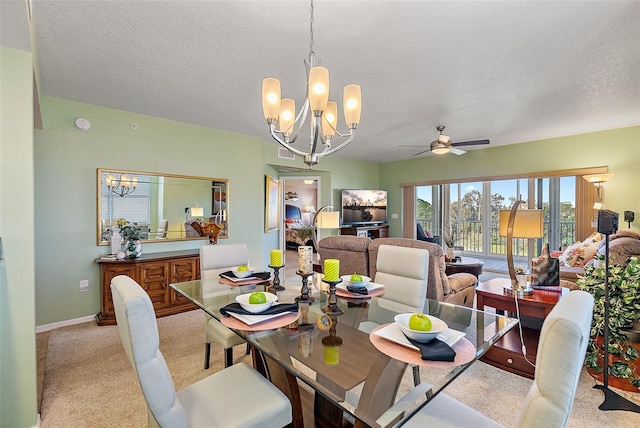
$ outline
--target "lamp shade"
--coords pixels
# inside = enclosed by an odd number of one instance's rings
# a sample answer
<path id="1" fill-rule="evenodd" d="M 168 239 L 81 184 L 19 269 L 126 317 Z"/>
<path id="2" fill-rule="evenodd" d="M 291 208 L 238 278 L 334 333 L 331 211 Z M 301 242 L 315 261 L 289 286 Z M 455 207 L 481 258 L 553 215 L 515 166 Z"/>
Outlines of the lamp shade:
<path id="1" fill-rule="evenodd" d="M 311 111 L 324 111 L 327 105 L 329 93 L 329 73 L 328 68 L 317 66 L 310 69 L 308 95 Z"/>
<path id="2" fill-rule="evenodd" d="M 525 209 L 517 210 L 514 223 L 513 232 L 513 238 L 540 238 L 544 236 L 543 221 L 543 210 Z M 508 223 L 511 210 L 499 210 L 499 232 L 500 236 L 507 236 Z"/>
<path id="3" fill-rule="evenodd" d="M 355 128 L 360 121 L 361 111 L 361 89 L 360 85 L 352 84 L 344 87 L 343 94 L 343 105 L 346 125 L 351 128 Z"/>
<path id="4" fill-rule="evenodd" d="M 281 89 L 280 80 L 273 78 L 267 78 L 263 80 L 262 91 L 262 99 L 263 113 L 266 120 L 278 120 L 281 100 Z"/>
<path id="5" fill-rule="evenodd" d="M 601 174 L 596 174 L 584 175 L 582 178 L 591 183 L 601 183 L 609 181 L 613 176 L 615 174 L 609 173 L 605 173 Z"/>
<path id="6" fill-rule="evenodd" d="M 295 122 L 295 101 L 289 98 L 285 98 L 280 101 L 279 124 L 279 128 L 286 136 L 290 136 L 292 134 L 293 126 Z"/>
<path id="7" fill-rule="evenodd" d="M 330 138 L 334 136 L 336 131 L 337 125 L 337 103 L 333 101 L 327 101 L 327 107 L 323 114 L 322 119 L 322 133 L 326 138 Z"/>
<path id="8" fill-rule="evenodd" d="M 335 229 L 339 228 L 339 211 L 323 211 L 318 213 L 316 218 L 318 229 Z"/>

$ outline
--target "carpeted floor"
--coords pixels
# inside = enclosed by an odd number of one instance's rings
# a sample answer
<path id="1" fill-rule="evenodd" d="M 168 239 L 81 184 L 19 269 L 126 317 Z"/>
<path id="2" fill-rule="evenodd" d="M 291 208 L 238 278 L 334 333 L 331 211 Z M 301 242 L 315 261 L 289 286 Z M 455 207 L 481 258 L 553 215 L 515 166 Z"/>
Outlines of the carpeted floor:
<path id="1" fill-rule="evenodd" d="M 63 427 L 146 427 L 146 407 L 134 373 L 126 360 L 116 326 L 99 327 L 92 322 L 57 329 L 49 332 L 46 364 L 44 375 L 42 409 L 42 426 L 46 428 Z M 530 385 L 530 381 L 479 362 L 475 364 L 446 390 L 449 394 L 508 427 L 515 427 L 522 401 Z M 222 349 L 214 344 L 212 348 L 212 368 L 206 372 L 203 368 L 204 316 L 200 310 L 188 312 L 158 319 L 161 348 L 178 389 L 194 382 L 222 368 Z M 593 380 L 584 372 L 580 382 L 574 408 L 568 427 L 640 427 L 640 415 L 623 412 L 602 412 L 596 408 L 602 401 L 601 391 L 593 390 Z M 243 345 L 235 348 L 234 356 L 236 361 L 246 359 Z M 412 386 L 410 373 L 406 372 L 401 388 L 401 393 Z"/>

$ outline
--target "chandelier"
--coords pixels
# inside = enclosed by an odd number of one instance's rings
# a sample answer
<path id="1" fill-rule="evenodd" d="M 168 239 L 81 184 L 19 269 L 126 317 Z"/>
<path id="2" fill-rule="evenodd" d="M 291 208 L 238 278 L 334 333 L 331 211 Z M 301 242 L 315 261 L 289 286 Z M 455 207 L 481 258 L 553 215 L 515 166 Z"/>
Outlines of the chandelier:
<path id="1" fill-rule="evenodd" d="M 350 131 L 344 134 L 337 131 L 337 118 L 338 110 L 337 103 L 329 100 L 329 72 L 327 68 L 316 65 L 315 54 L 313 46 L 314 40 L 314 11 L 313 0 L 311 0 L 310 11 L 310 47 L 308 61 L 304 60 L 307 77 L 307 90 L 303 106 L 297 116 L 295 110 L 295 101 L 290 98 L 281 98 L 281 89 L 280 80 L 273 78 L 267 78 L 263 80 L 262 89 L 262 103 L 264 116 L 269 126 L 271 136 L 282 146 L 291 152 L 303 157 L 304 161 L 310 168 L 318 163 L 321 158 L 336 152 L 352 142 L 355 136 L 355 131 L 360 120 L 361 110 L 361 89 L 359 85 L 351 84 L 344 87 L 343 94 L 343 104 L 345 121 Z M 307 118 L 309 111 L 311 111 L 310 125 L 311 131 L 308 149 L 304 150 L 293 147 Z M 332 148 L 332 143 L 336 135 L 341 139 L 338 145 Z"/>
<path id="2" fill-rule="evenodd" d="M 111 192 L 121 197 L 133 192 L 136 190 L 138 183 L 138 177 L 134 176 L 132 177 L 125 174 L 121 174 L 119 178 L 117 178 L 109 173 L 105 178 L 105 183 Z"/>

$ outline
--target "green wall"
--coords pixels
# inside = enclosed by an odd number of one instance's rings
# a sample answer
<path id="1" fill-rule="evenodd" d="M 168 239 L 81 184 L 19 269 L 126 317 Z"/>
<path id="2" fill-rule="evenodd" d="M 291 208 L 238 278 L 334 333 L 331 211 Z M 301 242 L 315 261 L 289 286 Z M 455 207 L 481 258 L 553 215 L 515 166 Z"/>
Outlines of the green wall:
<path id="1" fill-rule="evenodd" d="M 43 97 L 42 104 L 44 128 L 35 132 L 36 325 L 42 325 L 95 315 L 100 309 L 99 270 L 93 259 L 109 251 L 107 246 L 96 246 L 96 168 L 108 168 L 224 178 L 229 178 L 229 238 L 220 240 L 220 244 L 235 243 L 248 243 L 251 264 L 267 268 L 270 249 L 278 246 L 280 231 L 264 232 L 264 174 L 279 177 L 276 166 L 305 167 L 301 160 L 292 161 L 278 159 L 276 146 L 258 138 L 55 98 Z M 322 177 L 322 202 L 328 201 L 353 179 L 357 186 L 378 186 L 378 164 L 344 159 L 333 156 L 321 162 L 314 173 Z M 144 253 L 196 248 L 205 244 L 204 240 L 175 242 L 144 243 Z M 73 124 L 77 117 L 84 117 L 92 123 L 89 131 L 81 131 Z M 79 281 L 89 279 L 89 291 L 79 292 Z M 138 123 L 138 130 L 131 129 L 131 123 Z"/>
<path id="2" fill-rule="evenodd" d="M 34 210 L 33 119 L 32 54 L 28 52 L 0 46 L 0 236 L 2 240 L 2 261 L 0 258 L 0 427 L 24 427 L 35 426 L 37 410 L 36 390 L 36 374 L 34 284 Z"/>
<path id="3" fill-rule="evenodd" d="M 606 184 L 605 195 L 605 204 L 607 208 L 622 214 L 624 210 L 634 211 L 640 217 L 640 126 L 529 142 L 525 144 L 516 144 L 469 151 L 461 156 L 452 155 L 432 156 L 399 162 L 386 163 L 380 166 L 380 182 L 382 187 L 390 191 L 390 212 L 401 213 L 402 199 L 400 184 L 426 182 L 432 180 L 458 180 L 466 178 L 507 175 L 567 169 L 607 166 L 614 177 Z M 396 221 L 390 221 L 390 234 L 397 236 L 403 235 L 401 218 Z M 637 218 L 632 229 L 639 230 L 640 219 Z M 620 227 L 626 227 L 626 223 L 621 222 Z"/>

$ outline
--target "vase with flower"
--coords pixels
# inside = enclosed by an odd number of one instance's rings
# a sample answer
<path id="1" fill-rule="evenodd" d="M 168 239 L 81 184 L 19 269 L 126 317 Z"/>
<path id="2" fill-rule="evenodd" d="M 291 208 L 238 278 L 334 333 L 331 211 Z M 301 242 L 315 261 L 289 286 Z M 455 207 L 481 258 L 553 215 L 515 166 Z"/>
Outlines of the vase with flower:
<path id="1" fill-rule="evenodd" d="M 528 273 L 526 269 L 525 269 L 521 266 L 515 266 L 514 269 L 515 277 L 516 275 L 517 286 L 519 290 L 523 290 L 527 288 Z"/>
<path id="2" fill-rule="evenodd" d="M 124 241 L 125 247 L 125 253 L 127 258 L 137 258 L 141 256 L 142 252 L 142 248 L 140 240 L 140 227 L 135 223 L 127 222 L 125 226 L 122 227 L 120 233 Z"/>

